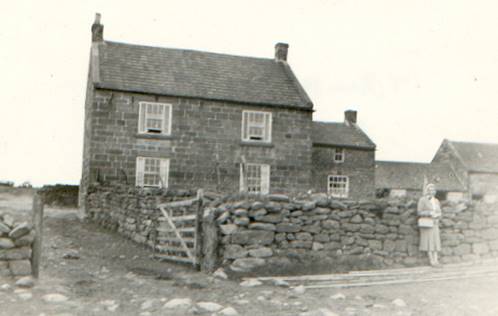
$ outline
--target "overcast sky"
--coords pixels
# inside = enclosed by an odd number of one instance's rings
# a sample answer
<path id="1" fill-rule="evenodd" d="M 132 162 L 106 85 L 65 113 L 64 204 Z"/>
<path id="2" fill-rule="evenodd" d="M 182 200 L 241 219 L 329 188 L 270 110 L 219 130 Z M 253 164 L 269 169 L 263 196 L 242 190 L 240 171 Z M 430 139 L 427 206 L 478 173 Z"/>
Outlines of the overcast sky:
<path id="1" fill-rule="evenodd" d="M 0 23 L 0 101 L 0 180 L 11 180 L 19 183 L 27 180 L 37 185 L 48 183 L 79 183 L 81 170 L 85 88 L 90 46 L 90 29 L 96 11 L 101 13 L 105 40 L 251 56 L 273 58 L 275 42 L 286 42 L 290 44 L 288 62 L 315 104 L 314 120 L 342 122 L 345 109 L 357 109 L 359 123 L 377 145 L 376 159 L 429 162 L 444 138 L 454 140 L 498 143 L 498 1 L 436 1 L 365 0 L 309 1 L 132 1 L 58 1 L 8 1 L 2 5 Z"/>

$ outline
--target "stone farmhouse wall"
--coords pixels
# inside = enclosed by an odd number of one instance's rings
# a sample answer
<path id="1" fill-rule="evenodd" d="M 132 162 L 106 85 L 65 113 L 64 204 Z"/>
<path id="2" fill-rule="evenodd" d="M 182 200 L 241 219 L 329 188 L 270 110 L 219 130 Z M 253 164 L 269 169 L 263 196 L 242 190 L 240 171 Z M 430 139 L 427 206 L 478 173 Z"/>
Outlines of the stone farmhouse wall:
<path id="1" fill-rule="evenodd" d="M 91 84 L 90 75 L 90 71 L 87 76 L 86 96 L 85 103 L 83 146 L 82 173 L 79 189 L 78 202 L 78 206 L 84 209 L 85 198 L 89 186 L 92 181 L 90 174 L 90 163 L 91 153 L 90 149 L 91 141 L 92 134 L 94 133 L 92 129 L 92 122 L 94 119 L 92 115 L 92 107 L 94 96 L 94 90 Z"/>
<path id="2" fill-rule="evenodd" d="M 310 187 L 311 169 L 311 134 L 312 112 L 308 111 L 269 106 L 210 101 L 205 100 L 90 89 L 87 95 L 85 122 L 85 137 L 80 205 L 87 193 L 88 186 L 98 180 L 105 183 L 116 181 L 126 182 L 131 186 L 135 185 L 136 156 L 164 158 L 170 159 L 168 187 L 174 190 L 199 187 L 213 191 L 233 193 L 239 190 L 241 156 L 249 163 L 270 164 L 270 192 L 294 192 L 305 191 Z M 172 115 L 171 136 L 159 135 L 137 135 L 139 105 L 140 101 L 162 102 L 172 104 Z M 268 111 L 272 113 L 272 144 L 243 143 L 241 139 L 242 110 Z"/>
<path id="3" fill-rule="evenodd" d="M 306 267 L 321 266 L 328 270 L 383 267 L 392 266 L 414 266 L 428 263 L 426 255 L 418 251 L 419 233 L 416 223 L 416 202 L 412 200 L 368 201 L 347 201 L 341 202 L 324 197 L 312 199 L 296 200 L 283 196 L 271 196 L 267 198 L 229 200 L 212 208 L 213 221 L 219 229 L 218 263 L 233 270 L 246 272 L 251 270 L 270 271 L 293 270 L 293 267 Z M 482 258 L 498 256 L 498 204 L 490 205 L 481 203 L 468 205 L 464 204 L 446 204 L 443 208 L 443 218 L 440 224 L 442 244 L 441 262 L 448 263 L 476 260 Z"/>
<path id="4" fill-rule="evenodd" d="M 474 173 L 469 173 L 469 182 L 471 193 L 478 196 L 481 196 L 483 199 L 493 201 L 498 201 L 498 174 Z"/>
<path id="5" fill-rule="evenodd" d="M 312 161 L 313 165 L 312 174 L 312 187 L 314 192 L 321 193 L 326 193 L 328 188 L 328 175 L 341 175 L 348 176 L 349 180 L 349 192 L 348 197 L 352 199 L 369 198 L 373 198 L 375 193 L 375 151 L 362 149 L 344 148 L 345 157 L 344 162 L 333 162 L 335 148 L 331 146 L 314 145 L 312 152 Z"/>
<path id="6" fill-rule="evenodd" d="M 0 276 L 24 276 L 32 274 L 32 267 L 31 263 L 32 251 L 32 246 L 35 236 L 34 228 L 29 223 L 25 222 L 20 223 L 16 222 L 14 218 L 7 214 L 0 214 Z"/>

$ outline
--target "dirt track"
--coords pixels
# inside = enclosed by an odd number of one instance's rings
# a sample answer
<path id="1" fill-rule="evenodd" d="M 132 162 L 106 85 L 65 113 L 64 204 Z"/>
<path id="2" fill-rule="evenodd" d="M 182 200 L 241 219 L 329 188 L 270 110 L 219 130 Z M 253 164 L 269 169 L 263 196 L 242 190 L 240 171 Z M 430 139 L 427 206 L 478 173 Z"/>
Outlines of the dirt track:
<path id="1" fill-rule="evenodd" d="M 413 284 L 366 287 L 346 289 L 316 289 L 297 294 L 286 288 L 271 286 L 241 287 L 238 280 L 222 280 L 194 271 L 188 267 L 156 261 L 150 258 L 151 252 L 113 233 L 107 232 L 92 224 L 82 223 L 77 219 L 75 210 L 46 209 L 41 278 L 33 289 L 18 291 L 12 279 L 0 279 L 0 285 L 11 284 L 11 289 L 0 290 L 0 315 L 192 315 L 201 311 L 192 307 L 198 302 L 214 302 L 226 307 L 231 306 L 241 315 L 298 315 L 306 311 L 313 312 L 320 308 L 324 308 L 339 315 L 498 315 L 498 278 L 482 278 Z M 25 217 L 30 215 L 29 196 L 0 196 L 0 211 L 5 210 Z M 164 309 L 163 305 L 174 298 L 191 298 L 192 305 L 183 309 Z M 48 303 L 43 300 L 43 296 L 50 293 L 63 294 L 69 300 L 59 303 Z M 405 301 L 406 307 L 396 306 L 391 302 L 397 298 Z M 64 259 L 64 254 L 78 254 L 80 259 Z M 343 293 L 346 299 L 332 299 L 331 295 Z"/>

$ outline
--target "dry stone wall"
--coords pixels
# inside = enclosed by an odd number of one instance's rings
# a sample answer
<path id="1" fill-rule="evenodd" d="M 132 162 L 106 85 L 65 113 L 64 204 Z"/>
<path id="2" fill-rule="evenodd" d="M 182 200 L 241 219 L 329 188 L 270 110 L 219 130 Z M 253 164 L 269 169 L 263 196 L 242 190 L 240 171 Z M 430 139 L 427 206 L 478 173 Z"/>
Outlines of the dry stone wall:
<path id="1" fill-rule="evenodd" d="M 304 199 L 292 199 L 283 195 L 271 195 L 267 197 L 238 198 L 234 196 L 212 204 L 208 214 L 219 229 L 218 264 L 229 266 L 231 270 L 240 272 L 257 271 L 276 273 L 293 271 L 297 267 L 302 267 L 333 270 L 343 270 L 392 266 L 408 266 L 427 264 L 426 254 L 418 251 L 419 233 L 416 223 L 416 200 L 337 201 L 320 195 Z M 469 261 L 498 255 L 498 205 L 460 203 L 462 204 L 443 204 L 443 217 L 440 224 L 442 244 L 442 262 L 446 263 L 464 261 Z"/>
<path id="2" fill-rule="evenodd" d="M 229 267 L 232 271 L 258 273 L 299 273 L 343 271 L 358 269 L 423 265 L 428 263 L 426 255 L 418 250 L 419 232 L 416 222 L 416 201 L 412 199 L 348 201 L 331 199 L 324 195 L 289 197 L 285 195 L 256 196 L 238 194 L 215 199 L 205 196 L 202 229 L 203 256 L 200 265 L 207 270 L 213 270 L 220 266 Z M 135 241 L 155 249 L 159 248 L 165 222 L 157 204 L 193 198 L 197 192 L 191 191 L 177 191 L 147 190 L 115 185 L 91 187 L 86 202 L 86 213 L 90 219 Z M 469 261 L 498 256 L 498 204 L 442 202 L 443 217 L 440 224 L 442 244 L 441 261 L 445 263 Z"/>
<path id="3" fill-rule="evenodd" d="M 138 243 L 143 244 L 154 249 L 162 236 L 161 229 L 166 225 L 165 220 L 162 216 L 161 212 L 158 208 L 158 204 L 187 199 L 195 196 L 196 192 L 190 191 L 151 189 L 131 188 L 125 185 L 101 186 L 98 185 L 90 187 L 86 202 L 86 214 L 88 218 L 104 227 L 117 232 L 131 239 Z"/>
<path id="4" fill-rule="evenodd" d="M 11 215 L 0 213 L 0 276 L 24 276 L 32 274 L 31 258 L 32 254 L 32 245 L 35 237 L 35 233 L 32 225 L 26 222 L 17 222 Z"/>

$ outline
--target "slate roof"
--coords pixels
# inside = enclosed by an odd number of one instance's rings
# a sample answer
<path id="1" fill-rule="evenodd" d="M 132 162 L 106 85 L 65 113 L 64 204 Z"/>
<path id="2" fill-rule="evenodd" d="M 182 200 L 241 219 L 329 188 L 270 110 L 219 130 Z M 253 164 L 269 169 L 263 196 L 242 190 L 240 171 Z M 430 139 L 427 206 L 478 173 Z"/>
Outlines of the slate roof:
<path id="1" fill-rule="evenodd" d="M 335 122 L 313 122 L 312 139 L 314 145 L 325 145 L 345 147 L 352 147 L 375 150 L 376 146 L 368 136 L 355 124 L 351 124 Z"/>
<path id="2" fill-rule="evenodd" d="M 246 57 L 190 50 L 165 48 L 136 45 L 105 41 L 97 44 L 97 54 L 91 54 L 98 61 L 92 61 L 92 65 L 96 65 L 96 73 L 93 77 L 95 87 L 100 88 L 143 93 L 178 96 L 266 105 L 291 107 L 311 110 L 313 105 L 287 63 L 273 59 Z"/>
<path id="3" fill-rule="evenodd" d="M 448 164 L 441 163 L 437 164 L 390 161 L 376 161 L 375 172 L 376 189 L 393 189 L 422 190 L 424 183 L 424 175 L 427 179 L 428 183 L 435 183 L 437 190 L 448 191 L 465 191 L 465 187 L 458 179 Z"/>
<path id="4" fill-rule="evenodd" d="M 469 171 L 489 173 L 498 173 L 498 144 L 485 143 L 460 142 L 445 140 L 449 142 L 451 147 L 453 147 L 457 154 L 459 156 L 463 163 Z"/>

